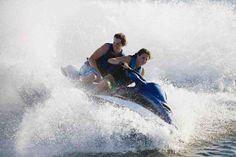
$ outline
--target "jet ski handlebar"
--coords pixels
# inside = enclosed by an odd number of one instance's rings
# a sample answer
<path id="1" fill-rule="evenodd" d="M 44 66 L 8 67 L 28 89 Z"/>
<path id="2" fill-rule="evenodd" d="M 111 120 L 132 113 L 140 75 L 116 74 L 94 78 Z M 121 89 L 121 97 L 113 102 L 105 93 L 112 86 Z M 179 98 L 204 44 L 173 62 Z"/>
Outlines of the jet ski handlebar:
<path id="1" fill-rule="evenodd" d="M 138 84 L 142 84 L 142 85 L 147 83 L 145 79 L 142 77 L 140 73 L 130 67 L 127 67 L 124 62 L 120 62 L 119 65 L 123 67 L 124 69 L 125 70 L 129 72 L 128 76 L 129 75 L 131 79 L 132 80 L 136 83 Z"/>

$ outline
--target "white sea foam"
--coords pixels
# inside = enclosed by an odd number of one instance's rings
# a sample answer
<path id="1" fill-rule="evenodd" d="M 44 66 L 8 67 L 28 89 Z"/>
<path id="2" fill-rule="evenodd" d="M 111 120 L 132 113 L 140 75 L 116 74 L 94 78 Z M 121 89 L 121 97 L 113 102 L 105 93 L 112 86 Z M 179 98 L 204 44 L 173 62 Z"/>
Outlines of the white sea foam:
<path id="1" fill-rule="evenodd" d="M 236 86 L 235 78 L 236 70 L 236 45 L 236 16 L 233 4 L 222 2 L 194 1 L 188 3 L 184 2 L 140 1 L 104 1 L 100 0 L 84 1 L 53 1 L 9 1 L 0 2 L 1 39 L 0 48 L 0 112 L 12 112 L 23 111 L 22 119 L 19 125 L 15 126 L 16 131 L 14 135 L 16 154 L 24 156 L 49 156 L 73 151 L 88 152 L 121 152 L 133 150 L 153 149 L 181 151 L 187 143 L 215 138 L 236 128 L 231 125 L 235 120 L 236 100 L 235 96 Z M 105 42 L 112 42 L 112 38 L 115 32 L 124 32 L 128 39 L 128 46 L 124 48 L 127 54 L 132 54 L 144 46 L 152 51 L 153 59 L 145 66 L 146 78 L 160 83 L 167 92 L 169 103 L 174 113 L 176 125 L 180 128 L 177 133 L 170 134 L 168 129 L 159 125 L 159 119 L 144 119 L 137 114 L 126 109 L 117 108 L 109 104 L 100 105 L 90 102 L 80 89 L 75 89 L 72 83 L 60 74 L 60 67 L 69 64 L 80 66 L 90 54 Z M 121 138 L 129 135 L 133 132 L 139 133 L 140 137 L 148 137 L 132 145 Z M 218 132 L 214 132 L 217 127 Z M 147 140 L 147 143 L 141 142 Z"/>

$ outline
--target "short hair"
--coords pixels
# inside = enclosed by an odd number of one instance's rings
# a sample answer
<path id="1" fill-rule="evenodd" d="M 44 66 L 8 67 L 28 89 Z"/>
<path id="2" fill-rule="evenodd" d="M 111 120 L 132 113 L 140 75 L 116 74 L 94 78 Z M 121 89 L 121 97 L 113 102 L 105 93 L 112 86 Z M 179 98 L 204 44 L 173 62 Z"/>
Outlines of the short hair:
<path id="1" fill-rule="evenodd" d="M 114 35 L 114 38 L 120 39 L 121 41 L 122 46 L 123 46 L 127 45 L 127 41 L 126 36 L 122 33 L 118 33 Z"/>
<path id="2" fill-rule="evenodd" d="M 151 59 L 151 52 L 145 48 L 140 49 L 136 54 L 135 52 L 135 55 L 139 55 L 139 56 L 143 54 L 146 54 L 150 57 L 148 58 Z"/>

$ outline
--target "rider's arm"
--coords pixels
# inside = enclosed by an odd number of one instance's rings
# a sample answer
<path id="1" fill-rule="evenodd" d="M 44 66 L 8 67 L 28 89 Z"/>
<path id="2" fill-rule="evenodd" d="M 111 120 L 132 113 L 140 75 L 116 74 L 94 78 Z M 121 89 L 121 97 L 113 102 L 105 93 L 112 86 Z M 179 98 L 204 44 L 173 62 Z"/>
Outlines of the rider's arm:
<path id="1" fill-rule="evenodd" d="M 91 67 L 94 67 L 99 73 L 98 65 L 97 67 L 96 60 L 98 59 L 103 55 L 109 50 L 109 45 L 107 44 L 102 45 L 100 48 L 99 48 L 90 56 L 88 60 Z"/>
<path id="2" fill-rule="evenodd" d="M 131 57 L 129 56 L 124 56 L 120 57 L 112 58 L 108 59 L 108 62 L 111 64 L 117 64 L 124 63 L 124 66 L 127 68 L 131 68 L 129 66 L 130 60 L 131 62 Z"/>

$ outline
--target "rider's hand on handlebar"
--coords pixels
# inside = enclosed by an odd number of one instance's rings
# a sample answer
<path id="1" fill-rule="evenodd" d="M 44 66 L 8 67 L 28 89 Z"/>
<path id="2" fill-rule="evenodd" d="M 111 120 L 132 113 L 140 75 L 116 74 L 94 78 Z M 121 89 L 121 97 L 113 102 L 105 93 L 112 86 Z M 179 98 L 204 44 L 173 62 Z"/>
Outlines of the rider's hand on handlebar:
<path id="1" fill-rule="evenodd" d="M 120 61 L 119 64 L 120 65 L 125 69 L 129 69 L 127 70 L 131 69 L 127 63 L 125 62 Z"/>

